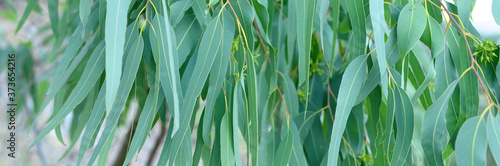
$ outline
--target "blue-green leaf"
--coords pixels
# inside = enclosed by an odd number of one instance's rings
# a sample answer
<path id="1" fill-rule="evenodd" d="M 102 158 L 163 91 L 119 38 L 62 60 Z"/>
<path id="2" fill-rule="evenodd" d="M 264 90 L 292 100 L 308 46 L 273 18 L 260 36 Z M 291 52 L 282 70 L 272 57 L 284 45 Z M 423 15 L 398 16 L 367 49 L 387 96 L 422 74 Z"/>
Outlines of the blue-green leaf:
<path id="1" fill-rule="evenodd" d="M 419 3 L 411 4 L 413 3 L 408 3 L 401 11 L 398 20 L 397 33 L 401 35 L 397 36 L 400 54 L 403 56 L 409 53 L 410 50 L 416 45 L 423 33 L 425 29 L 427 23 L 427 19 L 426 12 L 423 6 Z"/>
<path id="2" fill-rule="evenodd" d="M 105 41 L 107 46 L 106 49 L 106 62 L 105 66 L 106 70 L 106 96 L 105 100 L 107 110 L 111 110 L 114 101 L 117 93 L 121 75 L 122 73 L 122 64 L 124 49 L 125 36 L 125 32 L 127 20 L 127 16 L 130 0 L 109 0 L 107 5 L 106 12 Z"/>
<path id="3" fill-rule="evenodd" d="M 88 61 L 82 76 L 80 80 L 63 106 L 60 111 L 53 119 L 40 133 L 32 144 L 28 149 L 32 148 L 35 145 L 52 130 L 63 121 L 66 116 L 80 103 L 82 102 L 89 92 L 88 89 L 91 89 L 97 81 L 102 73 L 104 69 L 104 50 L 105 46 L 104 42 L 101 42 L 94 51 Z"/>
<path id="4" fill-rule="evenodd" d="M 152 20 L 153 24 L 153 34 L 150 30 L 150 38 L 157 41 L 151 45 L 153 50 L 158 50 L 158 54 L 156 56 L 155 54 L 157 67 L 159 68 L 160 74 L 160 81 L 168 104 L 169 110 L 173 111 L 173 115 L 175 119 L 179 119 L 179 112 L 183 97 L 181 87 L 177 52 L 176 48 L 177 48 L 175 33 L 172 27 L 169 22 L 168 17 L 163 17 L 160 15 L 158 15 Z M 178 130 L 179 126 L 179 121 L 175 121 L 172 129 L 174 134 Z M 163 7 L 164 11 L 168 11 L 167 10 L 164 2 Z"/>
<path id="5" fill-rule="evenodd" d="M 335 165 L 338 161 L 338 155 L 342 133 L 344 133 L 345 128 L 347 121 L 349 115 L 361 88 L 366 79 L 366 66 L 368 56 L 363 55 L 353 60 L 346 69 L 341 81 L 337 102 L 336 113 L 332 130 L 331 139 L 328 152 L 328 165 Z"/>
<path id="6" fill-rule="evenodd" d="M 393 156 L 392 155 L 391 165 L 404 165 L 408 163 L 412 163 L 411 141 L 413 136 L 414 126 L 414 120 L 413 105 L 410 100 L 406 93 L 399 85 L 395 84 L 394 91 L 394 96 L 396 100 L 394 110 L 386 110 L 389 111 L 394 111 L 397 126 L 397 130 L 396 139 Z"/>
<path id="7" fill-rule="evenodd" d="M 176 164 L 185 163 L 182 165 L 192 165 L 191 146 L 191 139 L 187 140 L 183 138 L 191 138 L 190 122 L 197 99 L 202 90 L 218 51 L 219 50 L 222 36 L 222 27 L 220 17 L 219 15 L 211 21 L 203 35 L 198 52 L 198 55 L 194 71 L 198 71 L 191 76 L 186 94 L 182 103 L 182 109 L 179 120 L 180 124 L 179 130 L 174 134 L 170 155 L 170 162 Z M 182 149 L 186 150 L 185 154 L 179 154 Z M 185 149 L 184 145 L 189 146 L 189 149 Z M 179 158 L 184 158 L 188 160 L 179 160 Z"/>
<path id="8" fill-rule="evenodd" d="M 286 166 L 290 158 L 292 150 L 293 142 L 294 137 L 290 128 L 288 127 L 290 126 L 286 126 L 286 134 L 283 138 L 281 142 L 278 147 L 275 158 L 274 163 L 275 166 Z"/>
<path id="9" fill-rule="evenodd" d="M 487 138 L 486 127 L 484 122 L 482 118 L 478 116 L 469 119 L 463 124 L 457 136 L 455 149 L 456 155 L 456 161 L 459 166 L 467 166 L 486 165 Z"/>
<path id="10" fill-rule="evenodd" d="M 500 163 L 500 118 L 497 114 L 496 118 L 490 111 L 490 113 L 488 117 L 488 122 L 487 127 L 488 127 L 487 131 L 489 147 L 495 160 L 497 164 Z"/>
<path id="11" fill-rule="evenodd" d="M 444 165 L 443 158 L 443 152 L 446 144 L 443 140 L 443 137 L 446 137 L 446 123 L 445 114 L 448 108 L 448 102 L 452 95 L 458 82 L 456 79 L 448 87 L 445 92 L 443 92 L 436 102 L 433 103 L 428 109 L 425 114 L 424 120 L 424 124 L 422 138 L 422 147 L 424 151 L 427 158 L 427 162 L 431 165 L 440 166 Z"/>
<path id="12" fill-rule="evenodd" d="M 491 10 L 494 18 L 497 24 L 500 25 L 500 10 L 496 10 L 500 8 L 500 0 L 492 0 L 492 6 Z"/>
<path id="13" fill-rule="evenodd" d="M 384 15 L 384 4 L 383 0 L 370 0 L 370 14 L 372 22 L 372 25 L 374 33 L 375 44 L 377 49 L 376 49 L 379 69 L 381 78 L 382 89 L 384 94 L 388 94 L 388 80 L 386 56 L 385 46 L 384 41 L 384 37 L 385 33 L 383 32 L 384 26 L 386 26 Z"/>

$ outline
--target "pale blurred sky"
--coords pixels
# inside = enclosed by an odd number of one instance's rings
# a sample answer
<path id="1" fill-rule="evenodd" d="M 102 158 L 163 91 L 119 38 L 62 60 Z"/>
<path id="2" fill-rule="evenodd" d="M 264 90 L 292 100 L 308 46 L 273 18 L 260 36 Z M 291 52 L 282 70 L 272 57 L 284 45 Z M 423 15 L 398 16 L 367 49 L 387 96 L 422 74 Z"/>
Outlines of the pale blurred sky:
<path id="1" fill-rule="evenodd" d="M 500 43 L 500 27 L 495 21 L 492 14 L 492 0 L 476 0 L 476 3 L 472 13 L 472 22 L 475 27 L 482 36 L 484 39 L 488 38 L 497 42 L 498 43 Z"/>

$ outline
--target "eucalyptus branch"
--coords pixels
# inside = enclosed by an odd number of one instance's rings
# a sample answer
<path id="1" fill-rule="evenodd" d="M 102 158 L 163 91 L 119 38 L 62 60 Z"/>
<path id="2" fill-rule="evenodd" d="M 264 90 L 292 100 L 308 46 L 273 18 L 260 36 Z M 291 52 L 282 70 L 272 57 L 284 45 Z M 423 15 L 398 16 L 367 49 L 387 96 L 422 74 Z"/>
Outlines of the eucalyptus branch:
<path id="1" fill-rule="evenodd" d="M 498 109 L 500 109 L 500 107 L 495 103 L 494 102 L 491 97 L 488 90 L 485 88 L 484 84 L 475 67 L 475 58 L 474 58 L 469 44 L 467 39 L 466 34 L 467 34 L 463 29 L 458 23 L 455 19 L 454 17 L 445 6 L 442 0 L 439 0 L 440 4 L 444 7 L 443 8 L 448 15 L 449 17 L 455 24 L 459 29 L 462 34 L 462 36 L 464 39 L 466 43 L 467 48 L 471 59 L 471 67 L 473 70 L 478 79 L 483 91 L 487 95 L 487 99 L 489 103 L 490 102 Z"/>

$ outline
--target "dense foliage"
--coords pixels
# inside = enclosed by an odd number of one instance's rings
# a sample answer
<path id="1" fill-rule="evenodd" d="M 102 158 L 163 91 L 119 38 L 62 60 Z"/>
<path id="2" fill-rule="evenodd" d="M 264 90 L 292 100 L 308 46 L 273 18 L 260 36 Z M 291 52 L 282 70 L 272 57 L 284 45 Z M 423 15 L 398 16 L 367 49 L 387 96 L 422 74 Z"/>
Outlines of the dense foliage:
<path id="1" fill-rule="evenodd" d="M 135 154 L 140 152 L 153 125 L 160 123 L 169 129 L 157 165 L 245 165 L 299 165 L 447 165 L 454 163 L 461 165 L 480 165 L 500 163 L 500 117 L 497 113 L 500 95 L 498 45 L 491 41 L 484 41 L 469 19 L 475 0 L 457 0 L 453 3 L 435 0 L 178 0 L 47 0 L 52 29 L 54 33 L 53 54 L 61 55 L 43 104 L 39 108 L 37 117 L 53 99 L 54 109 L 47 125 L 32 144 L 36 144 L 54 129 L 62 142 L 60 124 L 72 112 L 70 149 L 80 140 L 78 159 L 79 165 L 87 149 L 94 148 L 88 165 L 93 165 L 99 156 L 98 165 L 105 165 L 110 148 L 116 128 L 127 114 L 134 113 L 131 104 L 138 103 L 139 110 L 131 139 L 123 160 L 124 165 L 131 162 Z M 37 1 L 30 0 L 18 28 L 22 26 L 30 12 L 37 7 Z M 500 24 L 500 0 L 493 0 L 493 15 Z M 480 99 L 486 102 L 486 106 L 480 105 Z M 192 134 L 197 142 L 191 143 Z"/>

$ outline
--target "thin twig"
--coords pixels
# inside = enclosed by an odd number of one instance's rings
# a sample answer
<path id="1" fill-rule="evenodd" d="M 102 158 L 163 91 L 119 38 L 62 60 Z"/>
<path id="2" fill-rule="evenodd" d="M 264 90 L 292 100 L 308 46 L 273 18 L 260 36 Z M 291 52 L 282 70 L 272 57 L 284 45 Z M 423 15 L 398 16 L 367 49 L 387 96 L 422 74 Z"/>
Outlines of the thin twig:
<path id="1" fill-rule="evenodd" d="M 467 34 L 458 23 L 453 16 L 445 6 L 442 1 L 443 0 L 439 0 L 439 2 L 445 11 L 449 16 L 450 18 L 455 24 L 459 29 L 466 43 L 467 48 L 471 59 L 471 66 L 478 79 L 483 91 L 487 96 L 487 100 L 492 102 L 491 103 L 498 109 L 500 109 L 493 101 L 489 93 L 486 89 L 474 65 L 475 61 L 475 58 L 474 58 L 467 39 L 466 34 Z"/>

